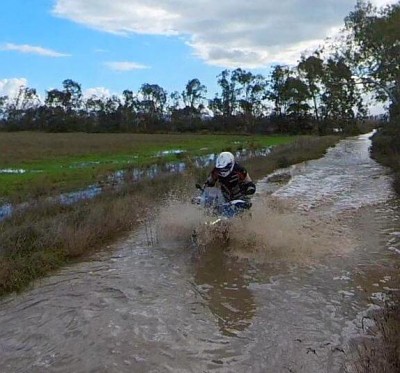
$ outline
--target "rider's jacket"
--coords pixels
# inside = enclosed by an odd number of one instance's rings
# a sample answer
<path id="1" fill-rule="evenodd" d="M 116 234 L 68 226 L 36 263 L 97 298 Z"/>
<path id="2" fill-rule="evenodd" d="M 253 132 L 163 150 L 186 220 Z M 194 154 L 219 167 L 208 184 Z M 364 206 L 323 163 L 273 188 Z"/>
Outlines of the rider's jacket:
<path id="1" fill-rule="evenodd" d="M 205 184 L 208 186 L 215 186 L 216 183 L 219 182 L 221 189 L 222 193 L 227 201 L 231 201 L 237 199 L 243 199 L 247 195 L 254 194 L 256 189 L 255 185 L 252 181 L 246 169 L 236 162 L 235 163 L 232 172 L 226 177 L 221 177 L 218 173 L 217 168 L 214 168 L 209 175 L 207 179 Z"/>

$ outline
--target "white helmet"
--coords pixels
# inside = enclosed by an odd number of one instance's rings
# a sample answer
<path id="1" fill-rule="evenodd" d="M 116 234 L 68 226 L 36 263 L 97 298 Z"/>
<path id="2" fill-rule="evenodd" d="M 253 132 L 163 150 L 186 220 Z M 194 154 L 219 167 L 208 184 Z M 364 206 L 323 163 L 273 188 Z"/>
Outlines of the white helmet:
<path id="1" fill-rule="evenodd" d="M 216 166 L 218 173 L 219 176 L 223 177 L 227 177 L 232 171 L 235 163 L 234 156 L 232 153 L 228 152 L 221 152 L 217 158 L 216 162 Z"/>

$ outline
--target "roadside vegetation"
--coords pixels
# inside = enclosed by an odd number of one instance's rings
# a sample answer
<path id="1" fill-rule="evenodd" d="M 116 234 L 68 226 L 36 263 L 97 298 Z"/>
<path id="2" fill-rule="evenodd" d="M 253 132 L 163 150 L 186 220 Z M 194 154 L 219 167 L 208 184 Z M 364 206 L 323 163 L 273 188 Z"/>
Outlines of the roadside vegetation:
<path id="1" fill-rule="evenodd" d="M 372 139 L 372 156 L 381 163 L 389 167 L 394 171 L 393 178 L 393 186 L 398 195 L 400 196 L 400 118 L 397 120 L 393 120 L 392 122 L 388 123 L 375 134 Z"/>
<path id="2" fill-rule="evenodd" d="M 391 294 L 384 307 L 375 313 L 373 318 L 375 325 L 369 332 L 369 338 L 362 342 L 357 348 L 359 352 L 359 359 L 356 365 L 356 372 L 381 373 L 379 372 L 395 373 L 400 371 L 400 292 L 396 294 Z M 400 116 L 390 118 L 392 119 L 373 136 L 371 153 L 373 158 L 384 165 L 390 167 L 393 171 L 393 187 L 400 198 Z"/>
<path id="3" fill-rule="evenodd" d="M 375 312 L 371 318 L 375 325 L 367 331 L 369 338 L 365 338 L 359 343 L 355 347 L 358 357 L 349 367 L 349 372 L 362 373 L 394 373 L 400 371 L 400 294 L 392 294 L 386 302 L 384 308 Z"/>

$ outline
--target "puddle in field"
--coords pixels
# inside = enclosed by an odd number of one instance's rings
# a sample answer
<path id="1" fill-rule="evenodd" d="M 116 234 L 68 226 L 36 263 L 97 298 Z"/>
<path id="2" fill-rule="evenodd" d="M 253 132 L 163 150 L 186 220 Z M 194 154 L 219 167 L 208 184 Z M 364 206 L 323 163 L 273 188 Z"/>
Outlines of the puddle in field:
<path id="1" fill-rule="evenodd" d="M 187 162 L 182 161 L 176 162 L 169 162 L 162 164 L 156 164 L 145 167 L 135 167 L 129 170 L 121 170 L 114 173 L 103 182 L 98 184 L 94 184 L 80 190 L 72 192 L 64 193 L 56 197 L 50 198 L 50 202 L 65 204 L 72 204 L 87 199 L 91 199 L 103 193 L 104 188 L 120 188 L 127 182 L 137 182 L 144 179 L 153 179 L 163 175 L 171 173 L 180 174 L 187 170 Z M 235 153 L 237 159 L 245 160 L 252 157 L 261 156 L 267 156 L 271 151 L 271 147 L 259 150 L 242 150 Z M 210 167 L 214 164 L 217 154 L 212 153 L 202 156 L 196 157 L 191 161 L 198 168 Z M 26 203 L 14 206 L 9 203 L 0 204 L 0 221 L 5 218 L 10 217 L 14 211 L 25 208 L 28 204 Z M 86 163 L 73 164 L 72 167 L 77 168 L 92 166 L 100 162 L 84 162 Z M 181 151 L 175 150 L 160 152 L 157 156 L 167 155 L 171 153 L 178 155 L 184 154 Z M 20 169 L 10 173 L 24 173 L 28 171 Z M 41 172 L 39 171 L 29 171 L 32 172 Z"/>

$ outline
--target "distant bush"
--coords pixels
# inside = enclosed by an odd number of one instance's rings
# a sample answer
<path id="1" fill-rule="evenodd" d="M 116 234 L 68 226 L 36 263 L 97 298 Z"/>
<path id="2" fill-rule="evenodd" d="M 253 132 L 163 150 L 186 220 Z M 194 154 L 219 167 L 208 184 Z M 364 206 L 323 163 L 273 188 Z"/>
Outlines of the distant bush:
<path id="1" fill-rule="evenodd" d="M 394 180 L 393 185 L 396 192 L 400 194 L 400 120 L 397 120 L 387 124 L 387 125 L 379 129 L 372 138 L 372 144 L 371 153 L 372 157 L 381 163 L 392 168 L 394 171 Z"/>

